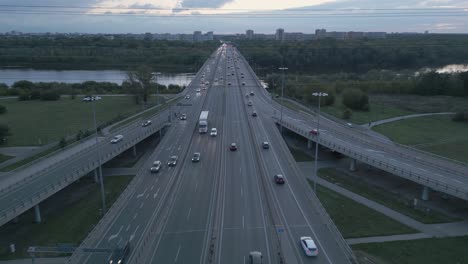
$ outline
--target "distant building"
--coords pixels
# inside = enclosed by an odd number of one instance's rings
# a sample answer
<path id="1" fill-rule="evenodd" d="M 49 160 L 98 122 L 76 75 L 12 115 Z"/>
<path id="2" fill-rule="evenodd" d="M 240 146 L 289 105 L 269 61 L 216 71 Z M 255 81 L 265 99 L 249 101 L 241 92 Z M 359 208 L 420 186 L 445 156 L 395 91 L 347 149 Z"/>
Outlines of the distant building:
<path id="1" fill-rule="evenodd" d="M 375 39 L 381 39 L 386 38 L 387 33 L 385 32 L 365 32 L 364 35 L 365 37 Z"/>
<path id="2" fill-rule="evenodd" d="M 198 42 L 202 41 L 202 32 L 200 31 L 194 31 L 193 36 L 193 40 L 194 42 Z"/>
<path id="3" fill-rule="evenodd" d="M 250 29 L 249 29 L 247 30 L 246 31 L 246 38 L 252 40 L 254 37 L 254 31 Z"/>
<path id="4" fill-rule="evenodd" d="M 315 32 L 316 39 L 326 38 L 327 37 L 326 34 L 326 30 L 324 29 L 316 29 Z"/>
<path id="5" fill-rule="evenodd" d="M 338 32 L 332 31 L 334 32 L 326 32 L 325 37 L 330 38 L 336 39 L 339 40 L 344 40 L 346 38 L 346 34 L 348 33 L 344 32 Z"/>
<path id="6" fill-rule="evenodd" d="M 213 39 L 213 31 L 208 31 L 210 32 L 207 32 L 204 36 L 203 40 L 208 41 L 214 40 Z"/>
<path id="7" fill-rule="evenodd" d="M 279 27 L 276 31 L 275 36 L 275 40 L 279 41 L 283 41 L 284 39 L 284 29 L 280 28 Z"/>
<path id="8" fill-rule="evenodd" d="M 347 32 L 346 37 L 346 39 L 360 39 L 364 37 L 364 32 L 357 32 L 349 31 L 351 32 Z"/>

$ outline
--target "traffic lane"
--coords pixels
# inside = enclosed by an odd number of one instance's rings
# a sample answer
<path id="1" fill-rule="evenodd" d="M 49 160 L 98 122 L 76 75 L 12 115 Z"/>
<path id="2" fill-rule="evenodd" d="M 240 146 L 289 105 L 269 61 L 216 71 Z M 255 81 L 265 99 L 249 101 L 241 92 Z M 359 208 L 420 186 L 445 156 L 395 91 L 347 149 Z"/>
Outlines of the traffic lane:
<path id="1" fill-rule="evenodd" d="M 312 191 L 308 184 L 300 173 L 297 169 L 292 167 L 295 165 L 292 156 L 284 158 L 279 158 L 281 153 L 285 154 L 288 149 L 284 141 L 280 141 L 280 134 L 272 129 L 275 125 L 272 121 L 265 120 L 268 125 L 265 130 L 270 133 L 271 138 L 276 142 L 276 148 L 273 148 L 278 158 L 274 158 L 285 172 L 289 172 L 286 179 L 287 181 L 284 187 L 288 187 L 290 191 L 290 196 L 298 207 L 300 212 L 296 213 L 297 217 L 302 216 L 309 227 L 309 234 L 312 232 L 311 236 L 316 238 L 319 247 L 326 257 L 326 260 L 330 259 L 331 262 L 336 263 L 342 263 L 346 262 L 343 256 L 341 249 L 337 245 L 335 239 L 328 229 L 323 223 L 323 219 L 319 212 L 313 204 L 307 195 L 307 193 Z"/>
<path id="2" fill-rule="evenodd" d="M 165 187 L 172 176 L 173 170 L 164 166 L 160 172 L 153 176 L 147 171 L 142 171 L 136 177 L 142 178 L 135 191 L 122 210 L 118 214 L 105 232 L 102 238 L 96 245 L 96 247 L 103 248 L 110 248 L 121 247 L 126 240 L 138 241 L 149 217 L 154 212 L 154 203 L 160 203 L 160 196 L 162 192 L 161 188 Z M 177 147 L 177 144 L 173 145 L 169 145 L 170 138 L 168 137 L 159 148 L 156 148 L 155 152 L 152 156 L 153 158 L 145 162 L 143 170 L 150 167 L 155 158 L 162 156 L 166 156 L 166 153 L 172 153 L 172 150 Z M 93 263 L 104 260 L 111 255 L 104 256 L 101 254 L 93 254 L 88 262 Z M 181 138 L 179 133 L 184 132 L 181 129 L 180 132 L 172 134 L 176 143 Z M 166 146 L 171 150 L 167 151 Z M 166 162 L 163 160 L 163 164 Z M 143 202 L 143 207 L 141 206 Z"/>

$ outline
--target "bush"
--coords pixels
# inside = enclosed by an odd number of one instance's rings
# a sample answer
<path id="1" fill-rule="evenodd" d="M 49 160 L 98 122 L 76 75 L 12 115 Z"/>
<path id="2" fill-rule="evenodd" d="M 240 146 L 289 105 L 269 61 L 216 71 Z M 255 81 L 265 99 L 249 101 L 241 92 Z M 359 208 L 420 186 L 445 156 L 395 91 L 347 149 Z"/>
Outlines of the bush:
<path id="1" fill-rule="evenodd" d="M 463 112 L 457 112 L 452 119 L 453 121 L 458 122 L 462 122 L 466 121 L 467 118 L 468 120 L 468 115 L 464 115 L 466 114 Z"/>
<path id="2" fill-rule="evenodd" d="M 5 106 L 1 105 L 0 106 L 0 114 L 4 114 L 7 113 L 7 108 Z"/>
<path id="3" fill-rule="evenodd" d="M 40 95 L 40 99 L 44 101 L 55 101 L 60 99 L 60 94 L 58 92 L 54 91 L 49 91 L 45 92 L 42 92 Z"/>
<path id="4" fill-rule="evenodd" d="M 361 90 L 352 88 L 353 89 L 347 89 L 343 92 L 343 96 L 342 103 L 347 107 L 354 110 L 360 110 L 369 111 L 370 109 L 369 104 L 369 100 L 368 95 L 367 95 L 363 92 Z"/>
<path id="5" fill-rule="evenodd" d="M 29 92 L 25 91 L 20 91 L 18 95 L 18 100 L 21 101 L 25 101 L 30 100 L 31 95 L 30 94 Z"/>
<path id="6" fill-rule="evenodd" d="M 11 135 L 9 126 L 5 124 L 0 124 L 0 144 L 2 144 L 6 142 L 6 138 Z"/>
<path id="7" fill-rule="evenodd" d="M 79 141 L 83 138 L 84 134 L 82 130 L 79 130 L 77 134 L 76 135 L 76 140 Z"/>
<path id="8" fill-rule="evenodd" d="M 65 139 L 63 136 L 59 142 L 60 149 L 61 147 L 62 149 L 66 147 L 67 143 L 66 139 Z"/>
<path id="9" fill-rule="evenodd" d="M 348 120 L 352 117 L 352 110 L 348 108 L 344 110 L 342 116 L 343 119 Z"/>

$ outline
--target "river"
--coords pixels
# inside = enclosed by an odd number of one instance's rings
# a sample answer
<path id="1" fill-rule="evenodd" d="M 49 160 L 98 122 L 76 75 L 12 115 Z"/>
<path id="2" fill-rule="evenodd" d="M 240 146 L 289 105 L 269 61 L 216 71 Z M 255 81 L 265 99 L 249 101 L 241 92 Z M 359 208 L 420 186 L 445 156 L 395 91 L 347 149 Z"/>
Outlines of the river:
<path id="1" fill-rule="evenodd" d="M 68 70 L 64 71 L 50 70 L 18 69 L 0 69 L 0 83 L 4 83 L 10 86 L 16 81 L 25 80 L 33 82 L 54 82 L 77 83 L 88 81 L 109 82 L 120 84 L 126 79 L 126 72 L 117 70 Z M 195 75 L 190 73 L 174 74 L 157 73 L 157 82 L 164 85 L 174 84 L 181 85 L 188 85 L 194 76 Z"/>

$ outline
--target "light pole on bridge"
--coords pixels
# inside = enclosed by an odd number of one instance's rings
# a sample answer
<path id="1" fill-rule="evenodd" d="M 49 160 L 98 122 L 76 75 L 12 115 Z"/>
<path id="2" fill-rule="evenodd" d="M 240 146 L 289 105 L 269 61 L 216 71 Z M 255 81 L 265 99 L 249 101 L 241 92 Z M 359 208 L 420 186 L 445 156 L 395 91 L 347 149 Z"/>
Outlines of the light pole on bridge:
<path id="1" fill-rule="evenodd" d="M 317 164 L 318 160 L 318 148 L 320 140 L 320 134 L 321 136 L 320 129 L 320 107 L 321 97 L 329 96 L 327 95 L 329 94 L 322 92 L 315 92 L 311 95 L 318 97 L 318 112 L 316 117 L 317 119 L 317 128 L 315 152 L 314 173 L 314 191 L 317 196 L 316 183 L 317 185 L 318 176 L 317 172 L 318 172 Z"/>
<path id="2" fill-rule="evenodd" d="M 281 102 L 280 125 L 281 136 L 282 134 L 283 136 L 283 123 L 282 125 L 283 117 L 283 107 L 284 101 L 284 72 L 289 69 L 286 67 L 279 67 L 281 68 L 277 68 L 282 71 L 282 87 Z"/>

